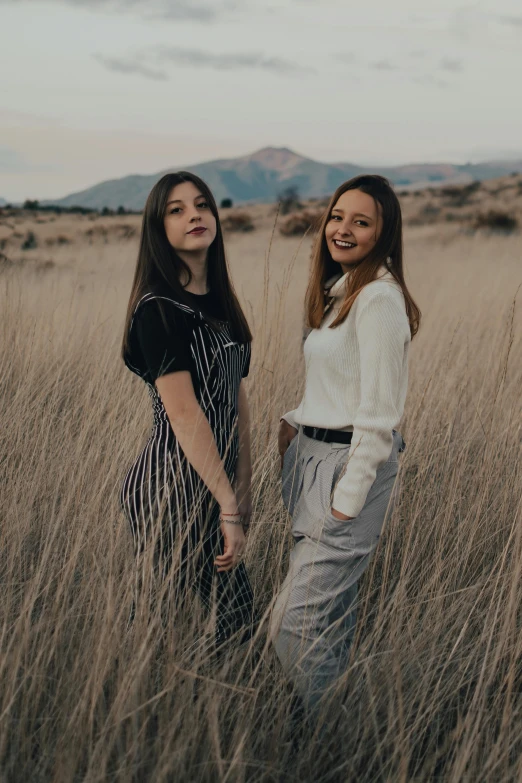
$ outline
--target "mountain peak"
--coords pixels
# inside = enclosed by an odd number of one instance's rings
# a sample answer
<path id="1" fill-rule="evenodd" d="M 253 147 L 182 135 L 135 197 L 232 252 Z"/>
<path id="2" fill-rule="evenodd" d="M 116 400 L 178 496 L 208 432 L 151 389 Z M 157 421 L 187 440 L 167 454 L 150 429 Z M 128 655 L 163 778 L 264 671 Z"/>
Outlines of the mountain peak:
<path id="1" fill-rule="evenodd" d="M 278 171 L 283 171 L 293 167 L 306 159 L 302 156 L 285 147 L 265 147 L 245 157 L 245 160 L 256 162 L 262 165 L 266 168 Z"/>
<path id="2" fill-rule="evenodd" d="M 446 183 L 463 183 L 506 175 L 514 171 L 522 171 L 522 162 L 505 161 L 501 164 L 487 163 L 460 166 L 433 164 L 391 167 L 361 167 L 351 163 L 333 165 L 319 162 L 298 154 L 287 147 L 265 147 L 241 158 L 215 160 L 189 166 L 189 170 L 201 176 L 210 187 L 217 201 L 230 197 L 235 203 L 277 200 L 282 189 L 295 186 L 302 198 L 329 196 L 341 182 L 359 173 L 376 171 L 386 176 L 397 186 L 403 188 L 434 186 Z M 134 175 L 100 183 L 84 191 L 75 193 L 52 203 L 63 206 L 82 206 L 100 209 L 106 206 L 115 210 L 120 205 L 130 209 L 143 209 L 148 194 L 161 175 L 157 172 L 150 175 Z"/>

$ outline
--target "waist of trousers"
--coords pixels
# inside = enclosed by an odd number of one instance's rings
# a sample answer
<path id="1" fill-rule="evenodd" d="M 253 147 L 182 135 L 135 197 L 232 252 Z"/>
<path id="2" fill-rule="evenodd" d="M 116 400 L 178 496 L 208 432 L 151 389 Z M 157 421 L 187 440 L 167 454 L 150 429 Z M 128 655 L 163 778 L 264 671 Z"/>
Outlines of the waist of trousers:
<path id="1" fill-rule="evenodd" d="M 345 431 L 319 428 L 308 426 L 303 426 L 303 433 L 308 437 L 320 441 L 331 443 L 339 443 L 349 445 L 351 442 L 353 433 L 350 431 Z"/>

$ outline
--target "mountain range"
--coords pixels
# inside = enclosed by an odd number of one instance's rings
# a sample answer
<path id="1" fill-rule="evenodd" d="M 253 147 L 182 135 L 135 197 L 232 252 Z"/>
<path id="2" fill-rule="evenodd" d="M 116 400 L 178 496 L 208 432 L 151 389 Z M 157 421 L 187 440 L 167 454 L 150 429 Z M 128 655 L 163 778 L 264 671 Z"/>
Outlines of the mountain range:
<path id="1" fill-rule="evenodd" d="M 370 167 L 347 163 L 323 163 L 300 155 L 287 148 L 268 147 L 243 157 L 217 160 L 179 167 L 150 175 L 132 175 L 106 181 L 58 200 L 41 202 L 67 207 L 79 206 L 97 209 L 123 207 L 130 210 L 142 210 L 148 194 L 155 183 L 166 171 L 184 169 L 193 172 L 207 182 L 219 203 L 223 198 L 231 198 L 234 203 L 249 202 L 273 202 L 284 189 L 294 186 L 303 198 L 328 196 L 344 181 L 360 173 L 379 173 L 387 177 L 399 189 L 419 189 L 429 186 L 448 184 L 466 184 L 472 181 L 490 179 L 515 172 L 522 172 L 522 161 L 492 161 L 483 163 L 459 165 L 446 163 L 436 164 L 412 164 L 393 167 Z"/>

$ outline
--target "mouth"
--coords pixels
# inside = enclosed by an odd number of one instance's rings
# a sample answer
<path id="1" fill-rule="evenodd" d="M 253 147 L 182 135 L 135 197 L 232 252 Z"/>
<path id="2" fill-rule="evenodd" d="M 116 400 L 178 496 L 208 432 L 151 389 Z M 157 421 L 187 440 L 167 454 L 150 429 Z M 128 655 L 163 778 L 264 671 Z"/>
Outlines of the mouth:
<path id="1" fill-rule="evenodd" d="M 340 249 L 351 249 L 357 246 L 356 243 L 352 243 L 334 239 L 333 242 L 335 246 L 336 247 Z"/>
<path id="2" fill-rule="evenodd" d="M 206 227 L 196 227 L 198 228 L 194 228 L 192 231 L 188 232 L 189 234 L 194 235 L 200 235 L 204 233 L 207 230 Z"/>

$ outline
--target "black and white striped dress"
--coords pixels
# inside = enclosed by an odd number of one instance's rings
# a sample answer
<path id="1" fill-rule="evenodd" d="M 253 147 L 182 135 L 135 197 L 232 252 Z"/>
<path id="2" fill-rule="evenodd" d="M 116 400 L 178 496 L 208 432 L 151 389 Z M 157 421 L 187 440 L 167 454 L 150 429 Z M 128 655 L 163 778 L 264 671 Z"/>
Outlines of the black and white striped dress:
<path id="1" fill-rule="evenodd" d="M 235 341 L 228 323 L 217 324 L 197 307 L 192 308 L 167 296 L 150 293 L 142 297 L 135 309 L 129 331 L 130 350 L 125 357 L 125 365 L 146 382 L 153 409 L 153 427 L 146 444 L 126 474 L 120 493 L 121 506 L 131 526 L 137 556 L 142 568 L 147 559 L 143 556 L 152 552 L 153 572 L 163 580 L 170 577 L 176 598 L 180 600 L 188 587 L 195 590 L 210 611 L 215 600 L 217 605 L 216 639 L 218 643 L 254 623 L 253 595 L 244 564 L 240 563 L 233 571 L 218 573 L 214 562 L 215 556 L 224 550 L 219 524 L 219 508 L 206 486 L 188 461 L 176 438 L 154 381 L 156 377 L 169 371 L 185 369 L 190 371 L 196 397 L 209 422 L 229 481 L 234 480 L 238 455 L 238 396 L 241 379 L 247 374 L 250 361 L 250 344 Z M 158 306 L 159 301 L 168 327 L 166 332 Z M 150 328 L 157 329 L 150 340 Z M 194 301 L 204 299 L 193 295 Z"/>

